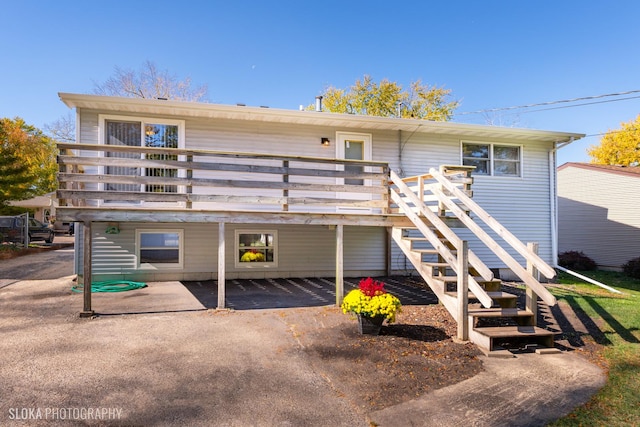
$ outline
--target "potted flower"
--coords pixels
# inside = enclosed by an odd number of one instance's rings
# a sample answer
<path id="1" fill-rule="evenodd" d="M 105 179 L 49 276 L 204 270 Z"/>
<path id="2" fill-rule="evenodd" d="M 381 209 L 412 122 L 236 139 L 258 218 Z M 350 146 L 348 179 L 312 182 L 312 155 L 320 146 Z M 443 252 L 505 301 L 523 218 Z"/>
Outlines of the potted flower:
<path id="1" fill-rule="evenodd" d="M 378 334 L 385 319 L 390 323 L 395 322 L 396 313 L 401 309 L 401 304 L 398 298 L 387 292 L 384 288 L 384 283 L 370 278 L 360 280 L 358 289 L 354 289 L 347 294 L 343 300 L 341 307 L 344 313 L 352 313 L 357 316 L 359 323 L 359 332 L 362 334 Z"/>

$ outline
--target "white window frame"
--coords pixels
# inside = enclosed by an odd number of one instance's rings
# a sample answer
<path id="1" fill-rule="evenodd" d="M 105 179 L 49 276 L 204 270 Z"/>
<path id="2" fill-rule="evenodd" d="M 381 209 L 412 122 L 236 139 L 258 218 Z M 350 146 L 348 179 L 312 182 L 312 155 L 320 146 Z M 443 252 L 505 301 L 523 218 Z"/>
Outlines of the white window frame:
<path id="1" fill-rule="evenodd" d="M 278 231 L 271 229 L 236 229 L 234 236 L 234 267 L 240 269 L 253 269 L 274 268 L 278 266 Z M 273 261 L 255 262 L 240 262 L 239 252 L 247 246 L 240 246 L 239 236 L 243 234 L 269 234 L 273 235 L 273 245 L 266 248 L 273 249 Z M 252 246 L 257 248 L 260 246 Z"/>
<path id="2" fill-rule="evenodd" d="M 144 147 L 145 125 L 150 124 L 162 124 L 176 126 L 178 127 L 178 149 L 185 149 L 185 120 L 166 119 L 159 117 L 136 116 L 98 114 L 99 130 L 98 144 L 102 145 L 106 145 L 106 121 L 114 121 L 141 122 L 141 147 Z M 135 204 L 148 206 L 161 205 L 170 205 L 184 207 L 185 202 L 151 202 L 139 201 Z M 99 200 L 99 206 L 107 205 L 111 206 L 116 205 L 130 205 L 131 203 L 119 201 L 118 202 Z M 181 194 L 186 193 L 186 186 L 180 185 L 177 189 L 177 194 Z M 186 170 L 178 170 L 178 177 L 186 178 Z M 100 166 L 98 172 L 101 175 L 105 175 L 106 170 L 105 166 Z M 104 191 L 104 183 L 98 184 L 100 191 Z M 177 158 L 182 161 L 186 160 L 186 156 L 181 155 Z M 105 157 L 106 153 L 104 151 L 99 153 L 100 157 Z M 145 184 L 141 184 L 141 192 L 145 192 L 142 189 Z"/>
<path id="3" fill-rule="evenodd" d="M 181 269 L 184 265 L 184 229 L 136 229 L 136 255 L 137 265 L 139 269 L 147 269 L 151 268 L 156 269 Z M 175 234 L 174 233 L 178 235 L 179 242 L 178 246 L 179 256 L 179 263 L 142 263 L 140 254 L 141 250 L 141 235 L 144 234 Z"/>
<path id="4" fill-rule="evenodd" d="M 485 145 L 489 147 L 489 170 L 487 174 L 475 172 L 474 176 L 489 176 L 497 178 L 521 178 L 524 176 L 523 159 L 523 144 L 502 143 L 481 141 L 473 141 L 465 140 L 460 143 L 461 163 L 463 166 L 465 159 L 464 152 L 464 145 Z M 510 161 L 519 165 L 519 174 L 515 175 L 495 174 L 495 167 L 494 148 L 497 147 L 517 147 L 519 157 L 517 161 Z M 498 160 L 502 162 L 506 160 Z"/>

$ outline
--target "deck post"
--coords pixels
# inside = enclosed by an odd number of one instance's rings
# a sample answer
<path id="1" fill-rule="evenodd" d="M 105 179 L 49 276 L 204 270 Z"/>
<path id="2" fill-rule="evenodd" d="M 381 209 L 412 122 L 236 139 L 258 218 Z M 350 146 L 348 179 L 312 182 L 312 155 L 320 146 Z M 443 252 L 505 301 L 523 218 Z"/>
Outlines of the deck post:
<path id="1" fill-rule="evenodd" d="M 344 295 L 344 269 L 343 260 L 344 262 L 343 251 L 344 227 L 341 223 L 336 226 L 336 276 L 335 280 L 336 286 L 336 304 L 338 307 L 341 305 Z"/>
<path id="2" fill-rule="evenodd" d="M 225 269 L 226 265 L 225 242 L 225 223 L 220 221 L 218 232 L 218 286 L 217 309 L 225 309 L 226 287 L 226 273 Z"/>
<path id="3" fill-rule="evenodd" d="M 80 317 L 91 317 L 95 314 L 92 308 L 92 230 L 92 225 L 91 221 L 85 221 L 83 224 L 83 290 L 83 310 L 80 314 Z"/>
<path id="4" fill-rule="evenodd" d="M 468 279 L 469 275 L 468 270 L 468 242 L 465 240 L 461 240 L 461 245 L 457 253 L 457 320 L 457 338 L 466 342 L 469 338 L 468 302 Z"/>
<path id="5" fill-rule="evenodd" d="M 537 321 L 537 301 L 538 297 L 536 293 L 528 286 L 526 288 L 526 301 L 525 305 L 527 310 L 533 313 L 532 325 L 536 327 Z M 533 264 L 527 259 L 527 270 L 537 281 L 539 275 L 537 270 Z M 536 242 L 528 242 L 526 247 L 536 254 L 538 254 L 539 248 L 539 244 Z"/>

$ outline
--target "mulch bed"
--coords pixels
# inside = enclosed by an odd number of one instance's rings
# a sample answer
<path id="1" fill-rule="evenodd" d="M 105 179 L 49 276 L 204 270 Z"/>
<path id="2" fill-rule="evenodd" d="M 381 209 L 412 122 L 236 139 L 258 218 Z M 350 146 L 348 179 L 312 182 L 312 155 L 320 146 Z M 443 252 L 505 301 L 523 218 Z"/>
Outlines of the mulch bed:
<path id="1" fill-rule="evenodd" d="M 314 365 L 325 377 L 338 393 L 352 397 L 355 404 L 367 411 L 383 409 L 418 397 L 443 387 L 463 381 L 480 373 L 483 369 L 478 348 L 469 342 L 463 343 L 456 341 L 456 323 L 444 307 L 438 304 L 430 305 L 404 306 L 398 315 L 396 323 L 383 326 L 379 336 L 360 335 L 357 330 L 357 320 L 351 320 L 334 307 L 325 307 L 315 315 L 315 329 L 296 330 L 296 336 L 304 346 Z M 575 351 L 606 371 L 607 367 L 602 354 L 602 346 L 586 331 L 576 331 L 573 326 L 580 322 L 579 316 L 561 300 L 557 306 L 550 308 L 541 304 L 538 325 L 557 332 L 556 346 L 564 351 Z M 512 284 L 505 284 L 502 290 L 516 294 L 524 300 L 525 292 Z M 513 348 L 515 354 L 523 349 Z"/>
<path id="2" fill-rule="evenodd" d="M 482 371 L 482 363 L 478 357 L 481 353 L 474 344 L 455 342 L 456 324 L 444 307 L 440 305 L 404 306 L 395 323 L 383 326 L 379 336 L 360 335 L 357 330 L 357 322 L 343 315 L 348 321 L 304 334 L 301 339 L 308 342 L 305 349 L 312 359 L 317 369 L 321 370 L 338 393 L 350 396 L 364 410 L 377 410 L 409 400 L 443 387 L 454 384 L 474 376 Z M 328 314 L 335 312 L 338 308 L 326 308 Z M 327 318 L 316 320 L 327 322 Z"/>

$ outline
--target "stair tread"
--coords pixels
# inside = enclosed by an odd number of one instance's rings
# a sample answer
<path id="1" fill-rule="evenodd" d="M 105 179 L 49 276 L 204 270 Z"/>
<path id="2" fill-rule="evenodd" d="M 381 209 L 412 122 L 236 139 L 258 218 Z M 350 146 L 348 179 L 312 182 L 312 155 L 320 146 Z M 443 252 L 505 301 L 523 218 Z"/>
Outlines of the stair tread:
<path id="1" fill-rule="evenodd" d="M 474 331 L 491 338 L 513 337 L 540 336 L 552 336 L 556 334 L 551 331 L 534 326 L 503 326 L 501 327 L 478 327 L 474 328 Z"/>
<path id="2" fill-rule="evenodd" d="M 444 262 L 422 262 L 423 265 L 434 267 L 448 267 L 449 265 L 448 263 Z"/>
<path id="3" fill-rule="evenodd" d="M 516 295 L 500 291 L 487 291 L 486 294 L 493 299 L 517 299 Z M 456 297 L 457 296 L 457 292 L 453 291 L 454 292 L 446 292 L 448 295 Z M 468 298 L 475 298 L 475 297 L 472 292 L 469 292 Z"/>
<path id="4" fill-rule="evenodd" d="M 435 249 L 411 249 L 412 253 L 413 252 L 424 254 L 438 254 L 439 252 Z"/>
<path id="5" fill-rule="evenodd" d="M 439 280 L 445 282 L 453 283 L 457 282 L 457 276 L 434 276 L 434 279 Z M 496 283 L 501 284 L 502 282 L 500 279 L 486 280 L 479 276 L 474 276 L 474 278 L 478 284 L 492 283 Z"/>
<path id="6" fill-rule="evenodd" d="M 469 316 L 478 317 L 523 317 L 533 316 L 532 312 L 515 308 L 482 308 L 480 309 L 469 309 L 468 313 Z"/>

